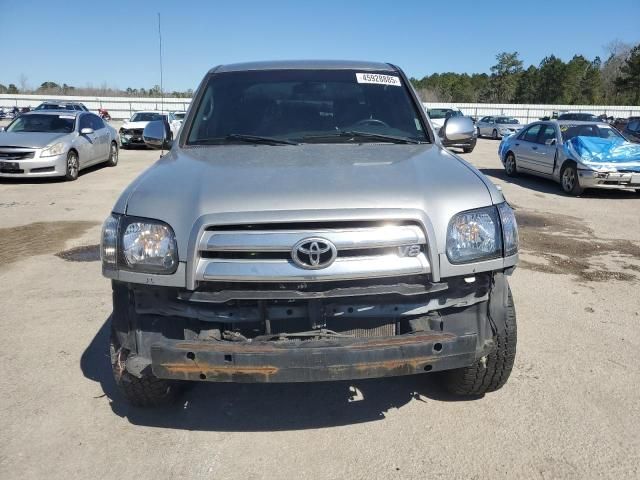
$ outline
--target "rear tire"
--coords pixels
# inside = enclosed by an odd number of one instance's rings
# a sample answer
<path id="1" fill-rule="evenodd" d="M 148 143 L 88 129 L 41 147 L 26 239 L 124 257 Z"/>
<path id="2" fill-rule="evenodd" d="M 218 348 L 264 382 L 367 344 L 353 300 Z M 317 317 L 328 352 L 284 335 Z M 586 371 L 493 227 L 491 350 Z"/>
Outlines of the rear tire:
<path id="1" fill-rule="evenodd" d="M 496 140 L 498 139 L 498 133 L 496 129 L 494 129 L 492 133 L 492 137 L 495 141 Z"/>
<path id="2" fill-rule="evenodd" d="M 118 163 L 118 147 L 116 142 L 112 142 L 110 148 L 110 154 L 108 159 L 107 164 L 110 167 L 115 167 Z"/>
<path id="3" fill-rule="evenodd" d="M 140 379 L 126 371 L 125 366 L 127 352 L 118 345 L 115 334 L 112 333 L 110 340 L 110 353 L 112 366 L 112 370 L 115 382 L 119 390 L 129 404 L 140 407 L 154 407 L 166 405 L 173 403 L 178 397 L 181 391 L 179 384 L 176 382 L 157 378 L 152 373 L 144 373 Z"/>
<path id="4" fill-rule="evenodd" d="M 78 154 L 74 151 L 70 151 L 67 155 L 65 179 L 69 181 L 74 181 L 78 178 L 79 170 L 79 159 Z"/>
<path id="5" fill-rule="evenodd" d="M 510 289 L 509 288 L 505 314 L 503 319 L 494 318 L 497 325 L 497 333 L 495 337 L 496 346 L 494 351 L 471 366 L 443 372 L 444 387 L 450 392 L 457 395 L 477 396 L 500 389 L 507 381 L 513 368 L 516 353 L 517 335 L 516 314 Z"/>
<path id="6" fill-rule="evenodd" d="M 570 164 L 563 167 L 560 177 L 563 191 L 569 195 L 578 196 L 582 194 L 584 190 L 580 185 L 576 167 L 575 164 Z"/>

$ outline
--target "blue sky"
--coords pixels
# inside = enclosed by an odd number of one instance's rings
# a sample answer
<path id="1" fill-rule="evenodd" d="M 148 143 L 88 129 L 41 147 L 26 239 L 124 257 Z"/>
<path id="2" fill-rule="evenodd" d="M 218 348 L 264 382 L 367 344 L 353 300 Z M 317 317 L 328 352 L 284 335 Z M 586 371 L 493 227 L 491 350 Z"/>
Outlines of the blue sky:
<path id="1" fill-rule="evenodd" d="M 80 86 L 107 84 L 118 87 L 149 87 L 159 83 L 157 12 L 162 14 L 165 90 L 195 88 L 205 72 L 217 64 L 251 60 L 314 58 L 380 60 L 399 64 L 409 76 L 419 77 L 436 72 L 488 72 L 499 51 L 519 51 L 526 65 L 538 63 L 545 56 L 552 53 L 567 60 L 576 52 L 591 58 L 605 55 L 604 45 L 615 39 L 635 44 L 640 43 L 640 0 L 535 2 L 445 1 L 304 1 L 160 1 L 32 1 L 0 0 L 0 84 L 18 83 L 23 73 L 31 87 L 50 81 Z"/>

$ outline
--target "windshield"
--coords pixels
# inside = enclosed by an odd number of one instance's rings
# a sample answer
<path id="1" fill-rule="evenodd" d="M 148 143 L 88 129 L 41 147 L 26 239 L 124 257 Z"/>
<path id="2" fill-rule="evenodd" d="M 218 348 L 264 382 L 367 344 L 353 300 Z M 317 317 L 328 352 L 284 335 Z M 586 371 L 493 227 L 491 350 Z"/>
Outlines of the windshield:
<path id="1" fill-rule="evenodd" d="M 447 118 L 463 116 L 462 112 L 457 110 L 447 109 L 429 109 L 428 114 L 431 119 L 443 119 Z"/>
<path id="2" fill-rule="evenodd" d="M 496 117 L 496 119 L 495 120 L 497 124 L 519 124 L 518 120 L 512 117 Z"/>
<path id="3" fill-rule="evenodd" d="M 561 114 L 558 118 L 558 120 L 567 120 L 588 121 L 598 121 L 599 119 L 595 115 L 588 113 L 570 113 L 566 114 Z"/>
<path id="4" fill-rule="evenodd" d="M 184 113 L 175 113 L 174 115 L 175 119 L 180 120 L 184 120 L 184 118 L 186 114 Z"/>
<path id="5" fill-rule="evenodd" d="M 212 75 L 205 87 L 188 134 L 187 144 L 239 143 L 248 139 L 240 139 L 239 135 L 270 138 L 280 141 L 327 143 L 344 143 L 355 139 L 359 141 L 384 142 L 383 135 L 428 141 L 414 103 L 400 77 L 386 73 L 363 73 L 352 70 L 269 70 L 221 73 Z M 373 133 L 371 136 L 344 135 L 346 131 Z"/>
<path id="6" fill-rule="evenodd" d="M 75 117 L 70 115 L 33 114 L 19 117 L 7 127 L 7 131 L 15 133 L 22 132 L 38 132 L 61 133 L 70 133 L 74 131 Z"/>
<path id="7" fill-rule="evenodd" d="M 135 114 L 134 114 L 130 121 L 133 122 L 146 122 L 162 120 L 162 114 L 158 113 L 150 112 L 140 112 Z"/>
<path id="8" fill-rule="evenodd" d="M 72 105 L 58 104 L 42 104 L 37 107 L 33 110 L 74 110 L 74 108 Z"/>
<path id="9" fill-rule="evenodd" d="M 581 136 L 598 137 L 608 139 L 618 138 L 623 139 L 625 138 L 615 129 L 609 126 L 593 124 L 576 124 L 578 125 L 562 124 L 560 128 L 563 140 L 566 141 L 577 136 Z"/>

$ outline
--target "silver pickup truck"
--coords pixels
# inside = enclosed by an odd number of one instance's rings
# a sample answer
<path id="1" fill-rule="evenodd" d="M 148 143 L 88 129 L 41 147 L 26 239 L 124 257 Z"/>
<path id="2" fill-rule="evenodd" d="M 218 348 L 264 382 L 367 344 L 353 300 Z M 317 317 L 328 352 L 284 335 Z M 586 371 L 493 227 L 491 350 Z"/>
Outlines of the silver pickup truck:
<path id="1" fill-rule="evenodd" d="M 142 174 L 121 195 L 103 227 L 101 250 L 103 274 L 113 280 L 111 359 L 116 382 L 129 403 L 154 406 L 176 399 L 185 381 L 236 382 L 305 382 L 367 378 L 437 372 L 447 390 L 462 395 L 481 395 L 504 386 L 512 368 L 516 349 L 516 317 L 507 279 L 517 265 L 518 235 L 514 214 L 499 190 L 475 168 L 443 147 L 442 141 L 467 142 L 475 132 L 470 118 L 448 118 L 439 140 L 405 74 L 396 66 L 384 63 L 331 61 L 278 61 L 218 66 L 209 71 L 198 88 L 181 129 L 169 152 Z M 146 144 L 158 148 L 167 143 L 170 129 L 161 122 L 152 122 L 143 130 Z"/>

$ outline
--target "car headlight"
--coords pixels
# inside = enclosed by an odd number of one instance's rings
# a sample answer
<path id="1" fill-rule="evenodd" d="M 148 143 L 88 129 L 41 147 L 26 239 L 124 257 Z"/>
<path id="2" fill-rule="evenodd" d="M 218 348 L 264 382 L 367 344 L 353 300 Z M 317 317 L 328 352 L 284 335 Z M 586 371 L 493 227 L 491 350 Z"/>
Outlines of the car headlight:
<path id="1" fill-rule="evenodd" d="M 156 220 L 111 215 L 105 222 L 102 233 L 101 254 L 104 269 L 117 268 L 139 272 L 161 274 L 171 274 L 176 271 L 178 264 L 177 242 L 172 228 L 166 223 Z"/>
<path id="2" fill-rule="evenodd" d="M 40 157 L 44 157 L 55 156 L 63 154 L 65 150 L 65 144 L 61 142 L 60 142 L 53 145 L 47 147 L 40 153 Z"/>
<path id="3" fill-rule="evenodd" d="M 497 210 L 494 206 L 457 213 L 449 223 L 446 242 L 446 251 L 449 261 L 454 264 L 466 263 L 500 257 L 502 253 L 502 238 Z"/>
<path id="4" fill-rule="evenodd" d="M 461 264 L 510 256 L 517 253 L 519 241 L 517 224 L 513 209 L 505 202 L 498 205 L 462 212 L 454 216 L 448 224 L 446 251 L 450 262 L 454 264 Z"/>
<path id="5" fill-rule="evenodd" d="M 519 238 L 517 224 L 513 209 L 505 202 L 498 205 L 498 209 L 502 226 L 503 241 L 504 255 L 505 257 L 513 255 L 518 252 Z"/>

